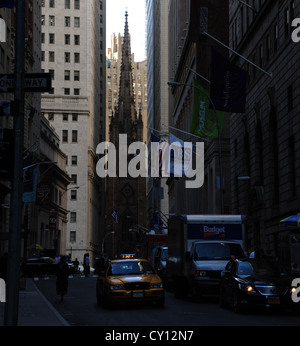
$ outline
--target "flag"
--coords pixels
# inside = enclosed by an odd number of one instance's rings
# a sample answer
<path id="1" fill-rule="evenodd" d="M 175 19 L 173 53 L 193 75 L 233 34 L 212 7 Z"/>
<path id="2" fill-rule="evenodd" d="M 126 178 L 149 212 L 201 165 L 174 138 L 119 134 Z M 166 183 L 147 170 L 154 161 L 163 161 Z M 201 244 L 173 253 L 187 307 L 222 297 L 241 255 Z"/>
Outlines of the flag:
<path id="1" fill-rule="evenodd" d="M 14 8 L 14 0 L 0 0 L 0 8 L 7 8 L 11 9 Z"/>
<path id="2" fill-rule="evenodd" d="M 118 224 L 118 220 L 117 209 L 114 209 L 113 214 L 112 212 L 113 222 L 117 224 Z"/>
<path id="3" fill-rule="evenodd" d="M 157 152 L 153 152 L 153 149 L 151 152 L 151 161 L 152 165 L 151 170 L 151 176 L 154 177 L 162 176 L 162 172 L 163 164 L 168 156 L 167 156 L 169 152 L 169 145 L 166 141 L 161 139 L 152 133 L 151 134 L 151 143 L 159 143 L 158 150 L 158 161 L 156 156 Z"/>
<path id="4" fill-rule="evenodd" d="M 217 122 L 217 116 L 220 126 L 220 131 L 222 131 L 223 123 L 224 113 L 210 108 L 210 99 L 209 92 L 204 88 L 201 85 L 197 80 L 194 80 L 194 102 L 193 115 L 190 132 L 194 134 L 203 137 L 219 138 L 217 137 L 219 136 Z"/>
<path id="5" fill-rule="evenodd" d="M 248 72 L 236 66 L 213 49 L 212 48 L 211 61 L 211 84 L 210 95 L 212 104 L 211 105 L 212 109 L 214 107 L 219 110 L 228 112 L 243 113 L 245 112 L 247 86 Z"/>
<path id="6" fill-rule="evenodd" d="M 192 143 L 188 142 L 185 142 L 177 137 L 170 133 L 170 141 L 169 148 L 170 156 L 168 172 L 171 176 L 180 177 L 186 175 L 190 175 L 192 168 Z"/>
<path id="7" fill-rule="evenodd" d="M 25 157 L 23 161 L 23 167 L 24 165 L 23 172 L 23 202 L 26 203 L 32 203 L 36 201 L 36 192 L 37 184 L 39 169 L 38 164 L 33 164 L 33 154 L 31 153 Z"/>

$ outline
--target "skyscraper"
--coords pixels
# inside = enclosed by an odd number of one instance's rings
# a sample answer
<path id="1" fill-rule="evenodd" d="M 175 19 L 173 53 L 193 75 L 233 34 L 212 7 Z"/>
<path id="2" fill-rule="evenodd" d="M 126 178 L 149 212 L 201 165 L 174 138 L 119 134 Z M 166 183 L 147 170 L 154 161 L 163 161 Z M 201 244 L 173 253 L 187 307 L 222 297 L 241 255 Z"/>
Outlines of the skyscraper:
<path id="1" fill-rule="evenodd" d="M 67 156 L 67 170 L 72 179 L 68 192 L 68 209 L 69 215 L 65 237 L 66 245 L 65 252 L 72 255 L 72 259 L 78 258 L 81 262 L 85 253 L 95 256 L 100 250 L 100 236 L 103 229 L 101 222 L 104 218 L 104 200 L 102 190 L 103 183 L 98 177 L 95 171 L 96 159 L 95 148 L 105 137 L 105 21 L 106 1 L 95 0 L 79 1 L 52 1 L 42 2 L 42 67 L 44 71 L 52 73 L 52 84 L 53 90 L 48 94 L 42 96 L 42 111 L 61 138 L 61 147 Z M 61 198 L 61 192 L 58 186 L 57 196 Z"/>

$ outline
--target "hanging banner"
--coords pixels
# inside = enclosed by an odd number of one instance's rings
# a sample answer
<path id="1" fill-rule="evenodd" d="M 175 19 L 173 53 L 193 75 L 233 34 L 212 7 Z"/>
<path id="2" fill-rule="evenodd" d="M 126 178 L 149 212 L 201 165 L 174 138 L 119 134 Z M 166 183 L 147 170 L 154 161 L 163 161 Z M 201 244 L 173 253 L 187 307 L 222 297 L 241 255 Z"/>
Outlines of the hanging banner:
<path id="1" fill-rule="evenodd" d="M 201 137 L 218 138 L 219 134 L 218 131 L 217 118 L 220 124 L 220 130 L 222 134 L 223 125 L 224 113 L 220 111 L 216 111 L 210 108 L 210 103 L 209 92 L 201 86 L 199 82 L 196 79 L 194 82 L 194 104 L 193 115 L 190 132 Z"/>

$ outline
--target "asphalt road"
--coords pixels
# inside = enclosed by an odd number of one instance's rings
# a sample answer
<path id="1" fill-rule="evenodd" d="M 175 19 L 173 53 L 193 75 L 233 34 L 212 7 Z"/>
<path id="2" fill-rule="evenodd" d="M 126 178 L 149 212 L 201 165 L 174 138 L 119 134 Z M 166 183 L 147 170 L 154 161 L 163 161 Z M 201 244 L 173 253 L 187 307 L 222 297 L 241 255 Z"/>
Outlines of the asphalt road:
<path id="1" fill-rule="evenodd" d="M 71 326 L 75 326 L 132 327 L 136 326 L 159 327 L 192 327 L 215 326 L 300 326 L 300 314 L 293 314 L 286 312 L 254 311 L 241 314 L 237 314 L 229 309 L 224 309 L 219 306 L 218 297 L 214 296 L 208 297 L 195 301 L 190 298 L 182 299 L 176 299 L 171 292 L 166 292 L 166 300 L 165 307 L 161 308 L 151 304 L 136 304 L 124 305 L 111 308 L 104 308 L 97 305 L 96 300 L 96 277 L 90 276 L 87 278 L 77 274 L 73 278 L 69 278 L 69 290 L 62 303 L 55 291 L 55 278 L 51 276 L 49 280 L 40 279 L 35 282 L 37 286 L 44 295 L 49 301 Z"/>

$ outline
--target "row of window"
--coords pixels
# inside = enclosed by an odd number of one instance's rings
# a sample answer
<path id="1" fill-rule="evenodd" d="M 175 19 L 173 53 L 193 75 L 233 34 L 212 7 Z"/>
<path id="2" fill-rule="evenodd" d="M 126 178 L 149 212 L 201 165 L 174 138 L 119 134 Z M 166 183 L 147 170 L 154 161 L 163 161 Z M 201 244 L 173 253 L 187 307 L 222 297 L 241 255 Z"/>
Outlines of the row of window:
<path id="1" fill-rule="evenodd" d="M 64 41 L 65 45 L 71 45 L 71 35 L 69 34 L 65 34 L 64 37 Z M 49 44 L 55 44 L 55 33 L 49 33 Z M 73 45 L 80 45 L 80 35 L 74 35 L 74 40 Z M 45 33 L 42 33 L 41 37 L 41 41 L 43 44 L 46 43 L 45 40 Z"/>
<path id="2" fill-rule="evenodd" d="M 78 113 L 73 113 L 71 114 L 72 120 L 72 121 L 77 122 L 78 120 Z M 67 113 L 63 113 L 62 116 L 62 120 L 65 121 L 69 121 L 69 114 Z M 54 119 L 54 113 L 49 113 L 48 115 L 48 119 L 49 121 L 53 121 Z"/>
<path id="3" fill-rule="evenodd" d="M 56 62 L 55 51 L 49 51 L 48 54 L 48 58 L 49 62 Z M 64 62 L 67 63 L 71 63 L 71 53 L 69 52 L 65 52 L 64 55 Z M 76 53 L 78 52 L 74 53 L 74 63 L 80 63 L 80 53 Z M 45 61 L 45 51 L 42 51 L 42 56 L 41 54 L 42 61 Z"/>
<path id="4" fill-rule="evenodd" d="M 74 9 L 79 10 L 80 8 L 80 0 L 73 0 L 74 4 Z M 49 0 L 49 8 L 55 8 L 56 6 L 56 1 L 58 0 Z M 71 0 L 65 0 L 65 9 L 71 9 Z M 45 7 L 47 0 L 42 0 L 41 2 L 41 6 L 44 7 Z"/>
<path id="5" fill-rule="evenodd" d="M 69 130 L 62 130 L 62 142 L 64 143 L 68 143 L 68 140 Z M 76 130 L 72 130 L 72 143 L 77 143 L 78 141 L 78 131 Z"/>
<path id="6" fill-rule="evenodd" d="M 55 26 L 56 18 L 54 15 L 49 15 L 48 18 L 48 25 L 51 26 Z M 71 17 L 69 16 L 65 16 L 64 19 L 64 26 L 67 27 L 71 27 Z M 80 17 L 74 17 L 73 20 L 73 26 L 76 28 L 80 28 Z M 43 15 L 41 17 L 41 23 L 43 26 L 46 25 L 46 17 L 47 16 Z"/>

